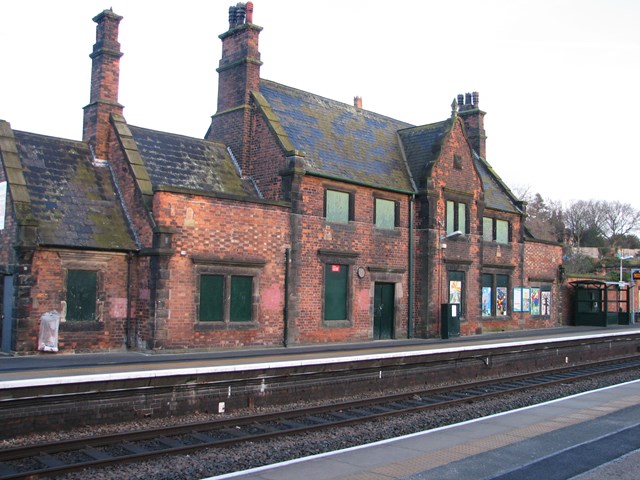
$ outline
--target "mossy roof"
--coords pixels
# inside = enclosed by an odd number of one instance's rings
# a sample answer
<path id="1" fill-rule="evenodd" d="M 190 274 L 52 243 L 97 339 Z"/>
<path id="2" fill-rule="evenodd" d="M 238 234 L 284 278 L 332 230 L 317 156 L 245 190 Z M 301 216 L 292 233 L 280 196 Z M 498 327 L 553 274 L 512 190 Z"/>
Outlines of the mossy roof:
<path id="1" fill-rule="evenodd" d="M 38 241 L 42 245 L 96 249 L 135 250 L 136 246 L 130 227 L 120 201 L 111 171 L 105 162 L 95 163 L 87 143 L 18 131 L 14 131 L 15 139 L 31 201 L 32 214 L 38 223 Z"/>
<path id="2" fill-rule="evenodd" d="M 346 104 L 266 80 L 261 80 L 260 91 L 277 117 L 293 148 L 305 152 L 305 166 L 307 173 L 336 177 L 348 182 L 362 183 L 380 188 L 412 192 L 414 187 L 397 138 L 398 130 L 409 127 L 409 124 Z"/>
<path id="3" fill-rule="evenodd" d="M 408 165 L 418 189 L 426 187 L 426 179 L 431 175 L 431 168 L 437 159 L 441 149 L 443 139 L 450 130 L 451 126 L 451 121 L 447 120 L 431 124 L 404 129 L 399 131 L 398 134 L 403 146 Z"/>
<path id="4" fill-rule="evenodd" d="M 224 145 L 210 141 L 132 126 L 129 127 L 139 152 L 145 164 L 154 189 L 164 187 L 186 189 L 207 193 L 220 193 L 255 198 L 259 197 L 252 182 L 242 178 Z"/>
<path id="5" fill-rule="evenodd" d="M 482 181 L 485 199 L 485 207 L 512 213 L 521 213 L 520 209 L 516 207 L 515 203 L 516 199 L 509 189 L 495 173 L 490 165 L 485 160 L 481 158 L 474 152 L 474 157 L 477 169 Z"/>

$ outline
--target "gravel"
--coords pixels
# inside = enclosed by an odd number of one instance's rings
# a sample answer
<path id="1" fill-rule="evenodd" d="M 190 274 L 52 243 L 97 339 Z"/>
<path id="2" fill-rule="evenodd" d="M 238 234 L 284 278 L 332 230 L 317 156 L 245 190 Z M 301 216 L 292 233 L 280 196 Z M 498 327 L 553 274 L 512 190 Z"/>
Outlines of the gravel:
<path id="1" fill-rule="evenodd" d="M 640 368 L 568 384 L 562 384 L 475 402 L 373 421 L 360 425 L 302 434 L 291 437 L 232 447 L 205 450 L 190 454 L 165 457 L 156 460 L 88 470 L 55 477 L 66 480 L 91 478 L 95 480 L 122 479 L 171 480 L 203 478 L 354 446 L 417 432 L 535 404 L 570 395 L 640 378 Z M 60 440 L 71 437 L 75 438 L 111 432 L 126 431 L 132 428 L 144 429 L 164 425 L 205 420 L 206 415 L 193 415 L 186 417 L 142 421 L 82 429 L 66 432 L 54 432 L 43 434 L 33 434 L 0 442 L 0 448 L 22 444 Z"/>

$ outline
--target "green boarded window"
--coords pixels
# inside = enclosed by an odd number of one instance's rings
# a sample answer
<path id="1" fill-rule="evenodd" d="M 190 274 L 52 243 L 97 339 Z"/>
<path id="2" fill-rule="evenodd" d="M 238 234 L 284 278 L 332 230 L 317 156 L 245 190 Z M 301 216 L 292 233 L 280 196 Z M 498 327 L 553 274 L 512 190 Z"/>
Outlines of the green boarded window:
<path id="1" fill-rule="evenodd" d="M 393 229 L 396 225 L 396 203 L 393 201 L 382 199 L 375 199 L 375 226 L 378 228 Z"/>
<path id="2" fill-rule="evenodd" d="M 325 213 L 326 220 L 330 222 L 348 223 L 350 218 L 350 197 L 349 193 L 331 190 L 326 190 Z"/>
<path id="3" fill-rule="evenodd" d="M 67 271 L 67 320 L 86 321 L 95 321 L 97 290 L 97 271 L 73 270 Z"/>
<path id="4" fill-rule="evenodd" d="M 492 241 L 493 239 L 493 219 L 488 217 L 483 217 L 483 240 L 486 241 Z"/>
<path id="5" fill-rule="evenodd" d="M 496 242 L 501 243 L 509 243 L 509 222 L 502 220 L 496 220 Z"/>
<path id="6" fill-rule="evenodd" d="M 230 321 L 251 321 L 252 313 L 252 305 L 253 277 L 249 276 L 231 276 L 231 283 L 230 316 Z"/>
<path id="7" fill-rule="evenodd" d="M 347 320 L 347 299 L 348 277 L 348 265 L 326 264 L 325 269 L 324 320 Z"/>
<path id="8" fill-rule="evenodd" d="M 224 321 L 224 275 L 202 275 L 200 278 L 200 302 L 199 321 Z"/>

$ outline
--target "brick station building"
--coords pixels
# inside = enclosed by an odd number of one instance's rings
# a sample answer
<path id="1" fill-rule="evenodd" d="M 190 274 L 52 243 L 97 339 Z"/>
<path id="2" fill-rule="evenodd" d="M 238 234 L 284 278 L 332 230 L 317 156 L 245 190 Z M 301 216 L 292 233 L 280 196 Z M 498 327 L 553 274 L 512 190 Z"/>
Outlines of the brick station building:
<path id="1" fill-rule="evenodd" d="M 0 120 L 0 196 L 6 212 L 0 232 L 0 270 L 3 302 L 2 347 L 3 351 L 36 352 L 40 319 L 46 312 L 67 310 L 58 330 L 61 353 L 129 349 L 198 349 L 285 345 L 441 336 L 441 304 L 455 303 L 462 335 L 517 329 L 542 328 L 562 324 L 559 270 L 562 260 L 561 245 L 535 239 L 524 226 L 525 209 L 486 161 L 484 122 L 478 93 L 456 96 L 449 119 L 419 127 L 363 109 L 359 98 L 349 105 L 260 78 L 259 36 L 262 28 L 254 24 L 252 3 L 229 8 L 229 30 L 221 35 L 217 110 L 204 140 L 129 125 L 118 102 L 120 46 L 117 32 L 122 18 L 109 9 L 97 15 L 89 105 L 85 106 L 82 142 L 13 130 L 8 122 Z"/>

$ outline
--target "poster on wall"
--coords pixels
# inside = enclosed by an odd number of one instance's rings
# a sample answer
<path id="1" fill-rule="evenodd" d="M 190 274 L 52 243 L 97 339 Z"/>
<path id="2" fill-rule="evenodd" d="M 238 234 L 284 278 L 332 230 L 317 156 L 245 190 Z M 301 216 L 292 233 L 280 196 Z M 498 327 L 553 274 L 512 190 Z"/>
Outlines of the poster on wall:
<path id="1" fill-rule="evenodd" d="M 513 312 L 521 312 L 522 310 L 522 288 L 520 287 L 515 287 L 513 290 Z"/>
<path id="2" fill-rule="evenodd" d="M 541 315 L 549 316 L 550 314 L 551 302 L 551 291 L 542 291 L 541 294 Z"/>
<path id="3" fill-rule="evenodd" d="M 491 287 L 482 287 L 482 316 L 491 316 L 492 314 L 491 308 L 492 302 L 492 294 L 491 296 L 492 291 Z"/>
<path id="4" fill-rule="evenodd" d="M 461 303 L 462 296 L 462 281 L 456 280 L 451 280 L 449 283 L 449 303 Z"/>
<path id="5" fill-rule="evenodd" d="M 500 316 L 504 316 L 508 314 L 508 307 L 507 309 L 508 300 L 507 302 L 508 292 L 507 287 L 497 287 L 496 292 L 496 315 Z"/>
<path id="6" fill-rule="evenodd" d="M 523 287 L 522 290 L 522 307 L 521 311 L 524 312 L 529 312 L 530 310 L 530 294 L 531 296 L 530 288 Z"/>
<path id="7" fill-rule="evenodd" d="M 534 315 L 540 315 L 540 288 L 535 287 L 537 288 L 531 288 L 531 314 Z"/>

